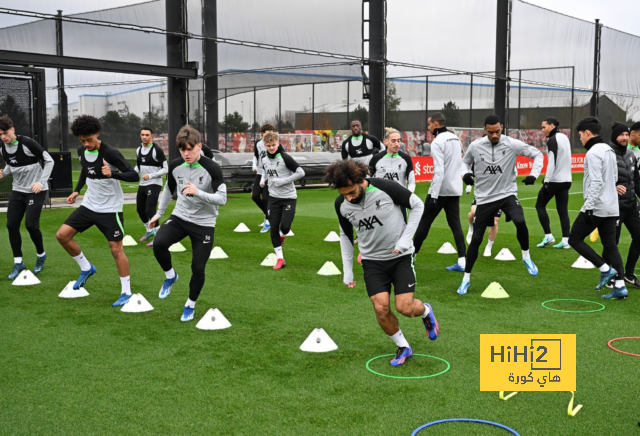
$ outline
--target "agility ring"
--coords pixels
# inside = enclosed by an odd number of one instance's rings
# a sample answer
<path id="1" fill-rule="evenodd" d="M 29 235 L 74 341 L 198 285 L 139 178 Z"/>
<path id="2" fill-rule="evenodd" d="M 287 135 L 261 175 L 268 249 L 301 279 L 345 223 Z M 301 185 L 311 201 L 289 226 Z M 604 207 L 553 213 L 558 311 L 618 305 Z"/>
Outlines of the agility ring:
<path id="1" fill-rule="evenodd" d="M 630 355 L 631 356 L 640 357 L 640 354 L 636 354 L 623 351 L 616 348 L 611 345 L 613 342 L 621 340 L 636 339 L 640 339 L 640 337 L 621 337 L 619 338 L 611 339 L 607 344 L 609 348 L 613 350 L 622 354 Z"/>
<path id="2" fill-rule="evenodd" d="M 589 313 L 601 311 L 605 309 L 605 306 L 601 303 L 588 300 L 570 299 L 554 299 L 552 300 L 548 300 L 542 303 L 542 307 L 548 310 L 567 313 Z M 599 309 L 579 311 L 580 310 L 563 310 L 551 308 L 544 304 L 557 301 L 567 301 L 582 302 L 594 304 L 601 306 Z"/>
<path id="3" fill-rule="evenodd" d="M 447 368 L 442 371 L 438 373 L 424 376 L 399 376 L 391 375 L 380 373 L 370 368 L 370 363 L 375 360 L 387 357 L 392 357 L 396 354 L 387 354 L 385 355 L 377 356 L 367 361 L 366 366 L 367 370 L 374 374 L 385 377 L 399 379 L 422 379 L 435 377 L 443 374 L 447 372 L 451 367 L 448 361 L 439 357 L 421 354 L 415 354 L 412 356 L 417 356 L 426 357 L 438 360 L 447 364 Z"/>
<path id="4" fill-rule="evenodd" d="M 411 436 L 415 436 L 419 432 L 424 429 L 431 426 L 448 422 L 469 422 L 485 424 L 501 428 L 507 431 L 516 436 L 520 436 L 520 434 L 514 430 L 504 425 L 497 423 L 489 421 L 484 420 L 463 418 L 458 418 L 456 419 L 447 419 L 436 421 L 431 422 L 424 425 L 414 430 Z"/>

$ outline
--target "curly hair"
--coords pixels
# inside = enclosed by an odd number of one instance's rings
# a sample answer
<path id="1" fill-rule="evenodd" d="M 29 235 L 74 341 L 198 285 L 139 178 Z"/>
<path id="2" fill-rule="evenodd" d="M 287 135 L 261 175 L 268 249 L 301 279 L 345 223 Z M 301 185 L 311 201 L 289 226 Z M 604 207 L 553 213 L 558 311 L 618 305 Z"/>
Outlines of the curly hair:
<path id="1" fill-rule="evenodd" d="M 179 149 L 184 151 L 188 145 L 192 148 L 201 143 L 201 134 L 194 128 L 188 124 L 182 127 L 179 131 L 176 138 L 176 143 Z"/>
<path id="2" fill-rule="evenodd" d="M 279 135 L 277 132 L 269 131 L 264 134 L 263 139 L 264 144 L 278 143 L 279 141 Z"/>
<path id="3" fill-rule="evenodd" d="M 369 174 L 369 168 L 363 163 L 349 159 L 347 160 L 340 160 L 333 163 L 325 169 L 325 174 L 324 181 L 335 189 L 343 188 L 353 185 L 362 183 Z"/>
<path id="4" fill-rule="evenodd" d="M 77 137 L 91 135 L 99 133 L 102 128 L 102 124 L 97 118 L 90 115 L 81 115 L 74 120 L 70 128 L 73 135 Z"/>
<path id="5" fill-rule="evenodd" d="M 260 132 L 264 134 L 265 133 L 269 131 L 276 131 L 276 129 L 274 125 L 270 123 L 266 123 L 262 125 L 260 129 Z"/>

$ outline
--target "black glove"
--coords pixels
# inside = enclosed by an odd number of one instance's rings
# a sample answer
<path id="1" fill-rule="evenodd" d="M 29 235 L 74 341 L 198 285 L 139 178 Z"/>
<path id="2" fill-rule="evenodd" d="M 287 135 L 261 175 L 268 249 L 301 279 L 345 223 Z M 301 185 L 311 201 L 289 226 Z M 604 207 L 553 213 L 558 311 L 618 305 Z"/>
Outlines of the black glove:
<path id="1" fill-rule="evenodd" d="M 586 210 L 585 213 L 586 219 L 588 223 L 592 225 L 593 223 L 594 214 L 593 216 L 593 210 Z"/>
<path id="2" fill-rule="evenodd" d="M 536 177 L 531 175 L 528 175 L 523 181 L 524 184 L 527 185 L 532 185 L 535 183 L 536 179 Z"/>
<path id="3" fill-rule="evenodd" d="M 463 176 L 463 180 L 466 185 L 474 185 L 474 180 L 473 175 L 472 173 L 468 173 Z"/>

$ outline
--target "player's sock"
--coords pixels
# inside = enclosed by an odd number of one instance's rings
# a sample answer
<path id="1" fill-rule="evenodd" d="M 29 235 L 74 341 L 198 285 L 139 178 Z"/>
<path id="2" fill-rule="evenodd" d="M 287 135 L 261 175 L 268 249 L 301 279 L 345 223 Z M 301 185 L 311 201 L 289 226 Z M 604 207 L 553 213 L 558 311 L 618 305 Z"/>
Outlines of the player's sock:
<path id="1" fill-rule="evenodd" d="M 150 231 L 149 224 L 150 223 L 144 223 L 145 231 L 148 232 Z"/>
<path id="2" fill-rule="evenodd" d="M 465 272 L 463 277 L 463 281 L 470 282 L 470 273 L 467 273 Z"/>
<path id="3" fill-rule="evenodd" d="M 401 331 L 400 329 L 396 334 L 389 336 L 396 344 L 397 346 L 402 348 L 407 347 L 409 347 L 409 344 L 404 336 Z"/>
<path id="4" fill-rule="evenodd" d="M 73 257 L 73 259 L 77 262 L 81 269 L 81 271 L 88 271 L 91 269 L 91 265 L 82 252 L 77 256 Z"/>
<path id="5" fill-rule="evenodd" d="M 168 279 L 172 279 L 174 278 L 176 274 L 173 268 L 172 267 L 169 271 L 165 271 L 166 278 Z"/>
<path id="6" fill-rule="evenodd" d="M 615 287 L 618 288 L 626 286 L 624 284 L 624 280 L 615 280 Z"/>
<path id="7" fill-rule="evenodd" d="M 23 258 L 21 257 L 14 257 L 14 263 L 17 264 L 21 264 L 23 262 Z"/>
<path id="8" fill-rule="evenodd" d="M 466 258 L 464 257 L 459 257 L 458 260 L 458 264 L 461 268 L 465 268 L 466 266 Z"/>
<path id="9" fill-rule="evenodd" d="M 529 250 L 522 250 L 522 259 L 524 260 L 528 260 L 530 259 L 530 255 Z"/>
<path id="10" fill-rule="evenodd" d="M 549 240 L 554 239 L 552 234 L 551 233 L 549 234 L 545 234 L 545 237 Z"/>
<path id="11" fill-rule="evenodd" d="M 421 316 L 423 318 L 425 318 L 429 315 L 430 311 L 429 307 L 426 305 L 422 305 L 425 307 L 425 311 L 424 312 Z"/>
<path id="12" fill-rule="evenodd" d="M 127 277 L 120 277 L 122 290 L 121 294 L 131 295 L 130 282 L 130 276 L 125 276 Z"/>
<path id="13" fill-rule="evenodd" d="M 46 252 L 41 253 L 43 254 L 37 254 L 38 257 L 44 257 L 46 256 Z"/>
<path id="14" fill-rule="evenodd" d="M 494 243 L 496 241 L 494 240 L 495 241 L 488 240 L 487 244 L 487 248 L 489 248 L 490 249 Z"/>
<path id="15" fill-rule="evenodd" d="M 281 230 L 279 233 L 280 237 L 282 237 L 286 236 Z"/>
<path id="16" fill-rule="evenodd" d="M 265 218 L 264 224 L 266 225 L 270 225 L 269 220 Z"/>
<path id="17" fill-rule="evenodd" d="M 195 307 L 196 301 L 192 301 L 191 299 L 188 299 L 185 305 L 185 307 L 190 307 L 188 308 L 194 309 Z"/>
<path id="18" fill-rule="evenodd" d="M 275 247 L 274 249 L 278 259 L 283 259 L 283 251 L 281 246 L 279 247 Z"/>
<path id="19" fill-rule="evenodd" d="M 562 239 L 562 243 L 568 244 L 568 239 L 570 238 L 566 237 L 563 237 Z"/>
<path id="20" fill-rule="evenodd" d="M 604 264 L 598 269 L 602 272 L 608 272 L 610 268 L 609 265 L 607 265 L 606 263 Z"/>

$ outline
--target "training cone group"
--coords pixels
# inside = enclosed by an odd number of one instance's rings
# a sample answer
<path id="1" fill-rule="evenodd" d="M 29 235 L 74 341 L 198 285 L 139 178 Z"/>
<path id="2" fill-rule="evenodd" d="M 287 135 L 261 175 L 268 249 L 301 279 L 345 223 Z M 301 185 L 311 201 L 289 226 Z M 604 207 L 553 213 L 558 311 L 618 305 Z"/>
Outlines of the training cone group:
<path id="1" fill-rule="evenodd" d="M 481 295 L 481 297 L 493 299 L 509 298 L 508 293 L 504 290 L 500 284 L 496 282 L 492 282 L 485 290 Z"/>
<path id="2" fill-rule="evenodd" d="M 325 237 L 324 241 L 329 242 L 338 242 L 340 241 L 340 237 L 339 236 L 336 232 L 332 231 Z"/>
<path id="3" fill-rule="evenodd" d="M 509 261 L 516 260 L 516 259 L 513 254 L 512 254 L 508 248 L 503 248 L 497 255 L 494 260 Z"/>
<path id="4" fill-rule="evenodd" d="M 573 264 L 572 266 L 573 268 L 584 269 L 592 269 L 596 267 L 591 263 L 591 262 L 584 258 L 584 257 L 580 256 Z"/>
<path id="5" fill-rule="evenodd" d="M 223 259 L 228 258 L 228 256 L 220 247 L 216 246 L 217 247 L 214 247 L 210 254 L 209 259 Z"/>
<path id="6" fill-rule="evenodd" d="M 169 248 L 170 253 L 171 252 L 182 252 L 186 251 L 186 249 L 180 242 L 178 242 L 174 244 Z"/>
<path id="7" fill-rule="evenodd" d="M 341 274 L 340 270 L 336 267 L 334 263 L 330 261 L 327 261 L 318 272 L 317 274 L 322 275 L 328 276 L 333 275 L 339 275 Z"/>
<path id="8" fill-rule="evenodd" d="M 201 319 L 196 326 L 198 329 L 205 330 L 218 330 L 225 329 L 231 327 L 231 324 L 223 314 L 216 307 L 215 309 L 211 308 Z"/>
<path id="9" fill-rule="evenodd" d="M 263 261 L 261 264 L 263 266 L 267 266 L 272 267 L 276 265 L 277 261 L 277 257 L 274 253 L 270 253 Z"/>
<path id="10" fill-rule="evenodd" d="M 338 349 L 338 346 L 336 344 L 322 328 L 317 328 L 319 329 L 314 329 L 300 347 L 300 350 L 307 352 L 328 352 L 333 351 Z"/>
<path id="11" fill-rule="evenodd" d="M 137 243 L 132 236 L 128 235 L 125 235 L 124 239 L 123 237 L 123 246 L 134 246 L 138 245 Z"/>
<path id="12" fill-rule="evenodd" d="M 133 313 L 146 312 L 154 310 L 153 306 L 147 301 L 143 295 L 138 293 L 139 294 L 133 294 L 126 304 L 122 307 L 121 312 Z"/>
<path id="13" fill-rule="evenodd" d="M 240 223 L 234 230 L 234 232 L 250 232 L 250 230 L 244 223 Z"/>
<path id="14" fill-rule="evenodd" d="M 84 287 L 74 290 L 73 287 L 76 282 L 74 281 L 70 281 L 58 296 L 61 298 L 80 298 L 84 297 L 89 296 L 89 294 Z"/>
<path id="15" fill-rule="evenodd" d="M 448 242 L 447 242 L 442 245 L 442 246 L 437 252 L 441 254 L 457 254 L 457 250 Z"/>
<path id="16" fill-rule="evenodd" d="M 42 282 L 34 275 L 32 271 L 25 269 L 20 273 L 12 283 L 13 285 L 17 286 L 21 286 L 36 285 Z"/>

